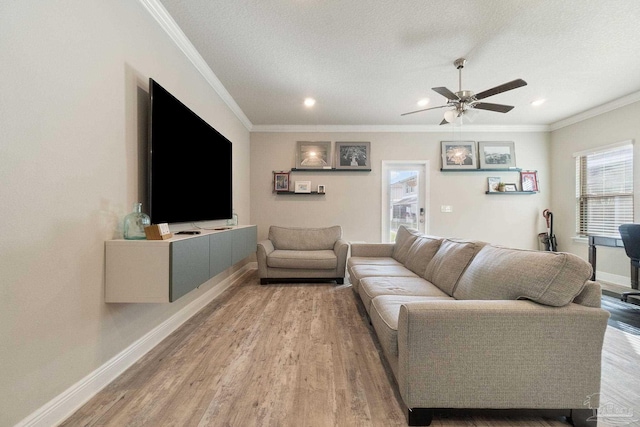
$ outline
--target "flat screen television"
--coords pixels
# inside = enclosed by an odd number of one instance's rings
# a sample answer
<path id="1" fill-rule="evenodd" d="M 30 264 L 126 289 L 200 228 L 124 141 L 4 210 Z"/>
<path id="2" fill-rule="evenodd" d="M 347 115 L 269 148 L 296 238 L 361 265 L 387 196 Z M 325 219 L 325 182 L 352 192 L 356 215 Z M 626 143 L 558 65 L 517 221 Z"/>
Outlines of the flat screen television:
<path id="1" fill-rule="evenodd" d="M 149 93 L 150 97 L 149 116 L 148 165 L 147 171 L 148 177 L 147 199 L 149 215 L 153 224 L 190 222 L 229 219 L 232 215 L 232 143 L 225 137 L 196 114 L 150 77 L 149 82 Z"/>

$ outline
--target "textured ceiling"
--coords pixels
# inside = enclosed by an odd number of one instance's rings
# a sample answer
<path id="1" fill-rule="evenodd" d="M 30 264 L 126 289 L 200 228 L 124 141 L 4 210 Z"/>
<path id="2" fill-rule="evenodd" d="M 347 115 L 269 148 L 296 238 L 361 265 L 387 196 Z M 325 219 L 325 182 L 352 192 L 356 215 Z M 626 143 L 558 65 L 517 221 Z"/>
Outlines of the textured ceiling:
<path id="1" fill-rule="evenodd" d="M 432 91 L 432 87 L 445 86 L 455 92 L 458 88 L 458 72 L 453 65 L 455 58 L 464 57 L 468 61 L 462 73 L 462 88 L 476 93 L 517 78 L 527 81 L 527 86 L 487 98 L 486 102 L 514 105 L 515 109 L 505 114 L 481 110 L 473 125 L 548 125 L 640 91 L 640 0 L 436 0 L 365 1 L 361 0 L 159 0 L 249 120 L 253 126 L 278 125 L 438 125 L 445 110 L 441 109 L 401 117 L 401 113 L 418 109 L 416 102 L 422 98 L 430 98 L 429 107 L 443 105 L 446 101 L 444 97 Z M 311 110 L 303 107 L 304 97 L 314 97 L 318 102 Z M 539 98 L 547 99 L 541 107 L 533 107 L 530 103 Z"/>

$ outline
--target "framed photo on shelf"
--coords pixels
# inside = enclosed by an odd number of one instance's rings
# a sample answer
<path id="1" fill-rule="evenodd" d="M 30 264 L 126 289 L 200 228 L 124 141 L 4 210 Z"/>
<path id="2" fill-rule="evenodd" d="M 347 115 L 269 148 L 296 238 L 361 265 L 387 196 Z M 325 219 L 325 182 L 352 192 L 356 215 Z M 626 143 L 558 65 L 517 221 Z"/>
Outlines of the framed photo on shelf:
<path id="1" fill-rule="evenodd" d="M 521 185 L 522 191 L 529 191 L 538 192 L 539 188 L 537 175 L 537 171 L 521 171 Z"/>
<path id="2" fill-rule="evenodd" d="M 297 193 L 311 193 L 311 181 L 295 181 L 295 188 L 294 192 Z"/>
<path id="3" fill-rule="evenodd" d="M 518 191 L 517 189 L 517 185 L 514 183 L 506 183 L 504 186 L 504 191 L 507 192 L 514 192 Z"/>
<path id="4" fill-rule="evenodd" d="M 335 151 L 335 169 L 371 169 L 370 150 L 370 142 L 336 142 Z"/>
<path id="5" fill-rule="evenodd" d="M 441 141 L 442 169 L 454 170 L 457 169 L 477 169 L 478 167 L 475 141 Z"/>
<path id="6" fill-rule="evenodd" d="M 289 192 L 289 172 L 280 172 L 273 172 L 274 177 L 273 182 L 274 184 L 273 191 L 278 192 Z"/>
<path id="7" fill-rule="evenodd" d="M 296 162 L 296 169 L 331 169 L 331 142 L 329 141 L 312 142 L 306 141 L 297 141 Z"/>
<path id="8" fill-rule="evenodd" d="M 325 185 L 318 185 L 318 186 L 317 190 L 318 194 L 324 194 L 325 192 Z"/>
<path id="9" fill-rule="evenodd" d="M 510 141 L 495 142 L 479 141 L 478 143 L 479 161 L 480 169 L 512 169 L 516 167 L 515 148 L 514 142 Z"/>
<path id="10" fill-rule="evenodd" d="M 501 181 L 501 177 L 489 177 L 487 178 L 488 182 L 488 191 L 491 192 L 498 192 L 498 186 Z"/>

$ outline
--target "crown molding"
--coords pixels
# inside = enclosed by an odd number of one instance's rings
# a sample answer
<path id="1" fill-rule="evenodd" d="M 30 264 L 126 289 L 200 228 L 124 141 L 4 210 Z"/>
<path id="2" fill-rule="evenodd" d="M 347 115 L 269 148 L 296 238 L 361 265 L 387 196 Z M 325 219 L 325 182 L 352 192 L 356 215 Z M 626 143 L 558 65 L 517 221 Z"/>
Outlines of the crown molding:
<path id="1" fill-rule="evenodd" d="M 549 125 L 550 130 L 553 131 L 566 127 L 579 122 L 617 109 L 636 102 L 640 101 L 640 91 L 616 99 L 613 101 L 585 111 L 576 115 L 572 116 Z"/>
<path id="2" fill-rule="evenodd" d="M 446 126 L 432 125 L 254 125 L 250 132 L 265 132 L 300 133 L 311 132 L 315 133 L 324 132 L 356 132 L 360 133 L 369 132 L 382 132 L 405 133 L 409 132 L 426 133 L 442 133 L 451 132 L 451 128 Z M 483 125 L 464 125 L 455 127 L 454 132 L 472 132 L 476 133 L 489 132 L 547 132 L 550 130 L 548 125 L 527 125 L 505 126 Z"/>
<path id="3" fill-rule="evenodd" d="M 253 125 L 204 60 L 183 32 L 164 7 L 160 4 L 159 0 L 138 0 L 142 5 L 158 23 L 176 45 L 185 55 L 242 123 L 247 130 L 251 131 Z"/>

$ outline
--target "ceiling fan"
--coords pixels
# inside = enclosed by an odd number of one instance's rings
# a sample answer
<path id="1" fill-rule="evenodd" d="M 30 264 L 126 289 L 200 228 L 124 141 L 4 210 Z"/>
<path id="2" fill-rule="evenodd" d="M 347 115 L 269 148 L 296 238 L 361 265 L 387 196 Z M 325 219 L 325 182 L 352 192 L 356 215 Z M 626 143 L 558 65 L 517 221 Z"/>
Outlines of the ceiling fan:
<path id="1" fill-rule="evenodd" d="M 477 112 L 473 110 L 485 110 L 503 113 L 507 113 L 515 107 L 513 106 L 483 102 L 481 100 L 497 94 L 521 87 L 528 84 L 522 79 L 517 79 L 492 88 L 476 94 L 471 91 L 466 90 L 462 90 L 462 71 L 466 62 L 466 58 L 459 58 L 454 61 L 454 66 L 459 70 L 459 90 L 455 93 L 445 87 L 436 87 L 431 89 L 447 98 L 447 104 L 439 106 L 422 109 L 401 114 L 401 116 L 407 115 L 429 110 L 450 107 L 454 107 L 445 112 L 441 125 L 453 122 L 458 118 L 465 116 L 469 116 Z"/>

